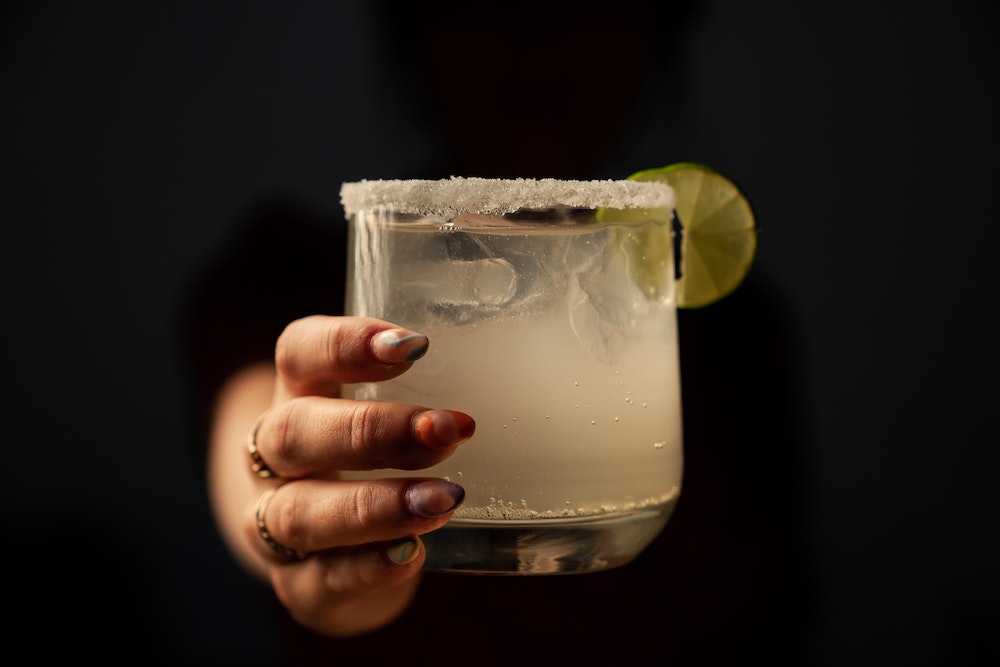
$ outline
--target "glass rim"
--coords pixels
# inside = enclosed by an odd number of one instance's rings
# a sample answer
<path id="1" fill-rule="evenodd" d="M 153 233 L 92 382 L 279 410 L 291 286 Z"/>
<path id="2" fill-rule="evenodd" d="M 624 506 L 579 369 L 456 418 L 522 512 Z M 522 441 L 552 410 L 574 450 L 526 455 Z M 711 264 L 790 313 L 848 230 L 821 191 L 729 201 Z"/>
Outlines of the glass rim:
<path id="1" fill-rule="evenodd" d="M 499 179 L 453 176 L 446 179 L 413 179 L 367 180 L 343 183 L 340 190 L 341 203 L 347 218 L 362 210 L 388 208 L 398 212 L 422 215 L 453 215 L 461 213 L 504 215 L 523 209 L 546 209 L 560 207 L 593 209 L 602 208 L 635 209 L 673 208 L 675 204 L 674 190 L 668 185 L 659 181 L 531 179 Z"/>

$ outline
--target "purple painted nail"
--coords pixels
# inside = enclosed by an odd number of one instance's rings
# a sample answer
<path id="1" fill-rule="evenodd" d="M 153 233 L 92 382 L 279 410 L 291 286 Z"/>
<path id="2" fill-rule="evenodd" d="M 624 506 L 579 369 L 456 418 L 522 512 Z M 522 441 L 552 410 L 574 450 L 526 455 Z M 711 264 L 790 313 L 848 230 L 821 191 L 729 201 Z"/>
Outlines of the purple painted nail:
<path id="1" fill-rule="evenodd" d="M 374 336 L 371 343 L 373 352 L 377 359 L 386 363 L 406 363 L 413 362 L 424 356 L 430 344 L 426 335 L 403 329 L 389 329 L 381 332 Z"/>
<path id="2" fill-rule="evenodd" d="M 435 518 L 450 512 L 460 505 L 465 496 L 465 489 L 456 483 L 443 480 L 427 480 L 410 485 L 405 494 L 407 505 L 413 513 L 426 518 Z"/>

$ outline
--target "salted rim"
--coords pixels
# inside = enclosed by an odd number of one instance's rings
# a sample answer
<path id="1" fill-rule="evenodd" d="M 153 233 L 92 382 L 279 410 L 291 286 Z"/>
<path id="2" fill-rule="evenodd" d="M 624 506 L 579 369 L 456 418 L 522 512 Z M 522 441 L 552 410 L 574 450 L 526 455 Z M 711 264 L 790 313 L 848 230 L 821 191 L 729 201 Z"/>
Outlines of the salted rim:
<path id="1" fill-rule="evenodd" d="M 422 215 L 451 215 L 464 212 L 501 215 L 521 209 L 536 209 L 563 206 L 578 208 L 648 208 L 675 207 L 674 190 L 666 183 L 647 181 L 608 180 L 585 181 L 552 179 L 494 179 L 454 176 L 445 180 L 366 180 L 343 183 L 340 192 L 341 203 L 347 216 L 366 209 L 388 207 L 401 212 Z"/>

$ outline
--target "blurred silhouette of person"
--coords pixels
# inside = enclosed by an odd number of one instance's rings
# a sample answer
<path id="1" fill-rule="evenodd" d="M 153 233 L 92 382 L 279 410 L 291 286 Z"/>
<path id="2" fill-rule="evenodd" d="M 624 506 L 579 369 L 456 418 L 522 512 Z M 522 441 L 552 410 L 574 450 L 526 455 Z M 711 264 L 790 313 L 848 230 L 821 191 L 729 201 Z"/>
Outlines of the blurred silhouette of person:
<path id="1" fill-rule="evenodd" d="M 281 631 L 289 664 L 327 664 L 354 658 L 408 657 L 447 646 L 450 656 L 488 665 L 530 661 L 542 645 L 545 655 L 567 662 L 592 658 L 597 651 L 669 664 L 759 663 L 795 657 L 796 625 L 808 610 L 796 505 L 795 406 L 787 385 L 789 341 L 780 312 L 751 278 L 733 295 L 705 309 L 679 312 L 685 441 L 684 490 L 668 527 L 635 562 L 613 570 L 577 576 L 487 577 L 421 573 L 420 544 L 406 538 L 406 529 L 429 530 L 445 522 L 461 493 L 442 484 L 425 489 L 426 512 L 396 518 L 401 527 L 370 525 L 371 542 L 341 546 L 336 527 L 356 523 L 354 508 L 273 539 L 287 548 L 294 538 L 332 546 L 303 558 L 277 553 L 259 537 L 255 524 L 257 501 L 275 484 L 252 473 L 246 450 L 247 435 L 257 428 L 260 462 L 291 481 L 269 496 L 268 525 L 274 530 L 306 504 L 341 507 L 324 470 L 301 476 L 278 442 L 292 399 L 315 398 L 313 412 L 298 410 L 300 418 L 347 419 L 353 407 L 334 401 L 336 378 L 358 373 L 373 379 L 403 373 L 412 361 L 377 345 L 380 337 L 398 335 L 392 327 L 342 317 L 345 267 L 330 258 L 346 257 L 346 224 L 340 211 L 318 210 L 306 202 L 274 197 L 252 203 L 240 214 L 239 237 L 230 239 L 202 273 L 189 303 L 184 336 L 190 355 L 199 432 L 217 523 L 236 560 L 258 579 Z M 383 17 L 395 55 L 424 96 L 416 102 L 442 139 L 439 161 L 409 175 L 415 178 L 462 176 L 591 179 L 600 160 L 622 138 L 643 85 L 670 54 L 671 38 L 693 11 L 686 2 L 603 5 L 513 2 L 493 7 L 449 1 L 432 3 L 386 3 Z M 471 435 L 474 417 L 436 406 L 431 419 L 390 405 L 382 417 L 415 458 L 428 465 Z M 310 341 L 332 338 L 346 342 L 337 372 L 321 370 Z M 328 466 L 347 436 L 340 432 L 313 446 Z M 395 508 L 409 489 L 399 484 L 382 490 Z M 386 444 L 366 443 L 368 454 L 405 455 Z M 366 507 L 367 516 L 384 516 L 386 510 Z M 364 354 L 379 349 L 378 364 Z"/>

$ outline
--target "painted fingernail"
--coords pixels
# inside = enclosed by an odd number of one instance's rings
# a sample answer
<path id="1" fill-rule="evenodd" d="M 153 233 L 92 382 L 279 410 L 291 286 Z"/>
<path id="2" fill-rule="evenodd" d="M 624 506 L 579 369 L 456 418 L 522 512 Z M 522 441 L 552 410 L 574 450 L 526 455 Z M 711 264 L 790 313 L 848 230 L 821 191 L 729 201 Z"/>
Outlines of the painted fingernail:
<path id="1" fill-rule="evenodd" d="M 448 410 L 430 410 L 418 414 L 415 420 L 415 430 L 420 441 L 425 445 L 434 449 L 440 449 L 450 447 L 461 443 L 469 439 L 475 431 L 475 423 L 473 419 L 464 413 Z"/>
<path id="2" fill-rule="evenodd" d="M 407 490 L 405 495 L 408 506 L 413 513 L 426 518 L 435 518 L 450 512 L 460 505 L 465 496 L 465 489 L 456 483 L 443 480 L 428 480 L 413 484 Z"/>
<path id="3" fill-rule="evenodd" d="M 386 363 L 406 363 L 413 362 L 424 356 L 429 346 L 429 341 L 426 335 L 404 329 L 389 329 L 376 334 L 372 339 L 371 343 L 373 352 L 377 359 Z"/>
<path id="4" fill-rule="evenodd" d="M 391 543 L 386 547 L 386 553 L 389 559 L 395 564 L 402 565 L 412 562 L 419 555 L 419 543 L 414 537 Z"/>

